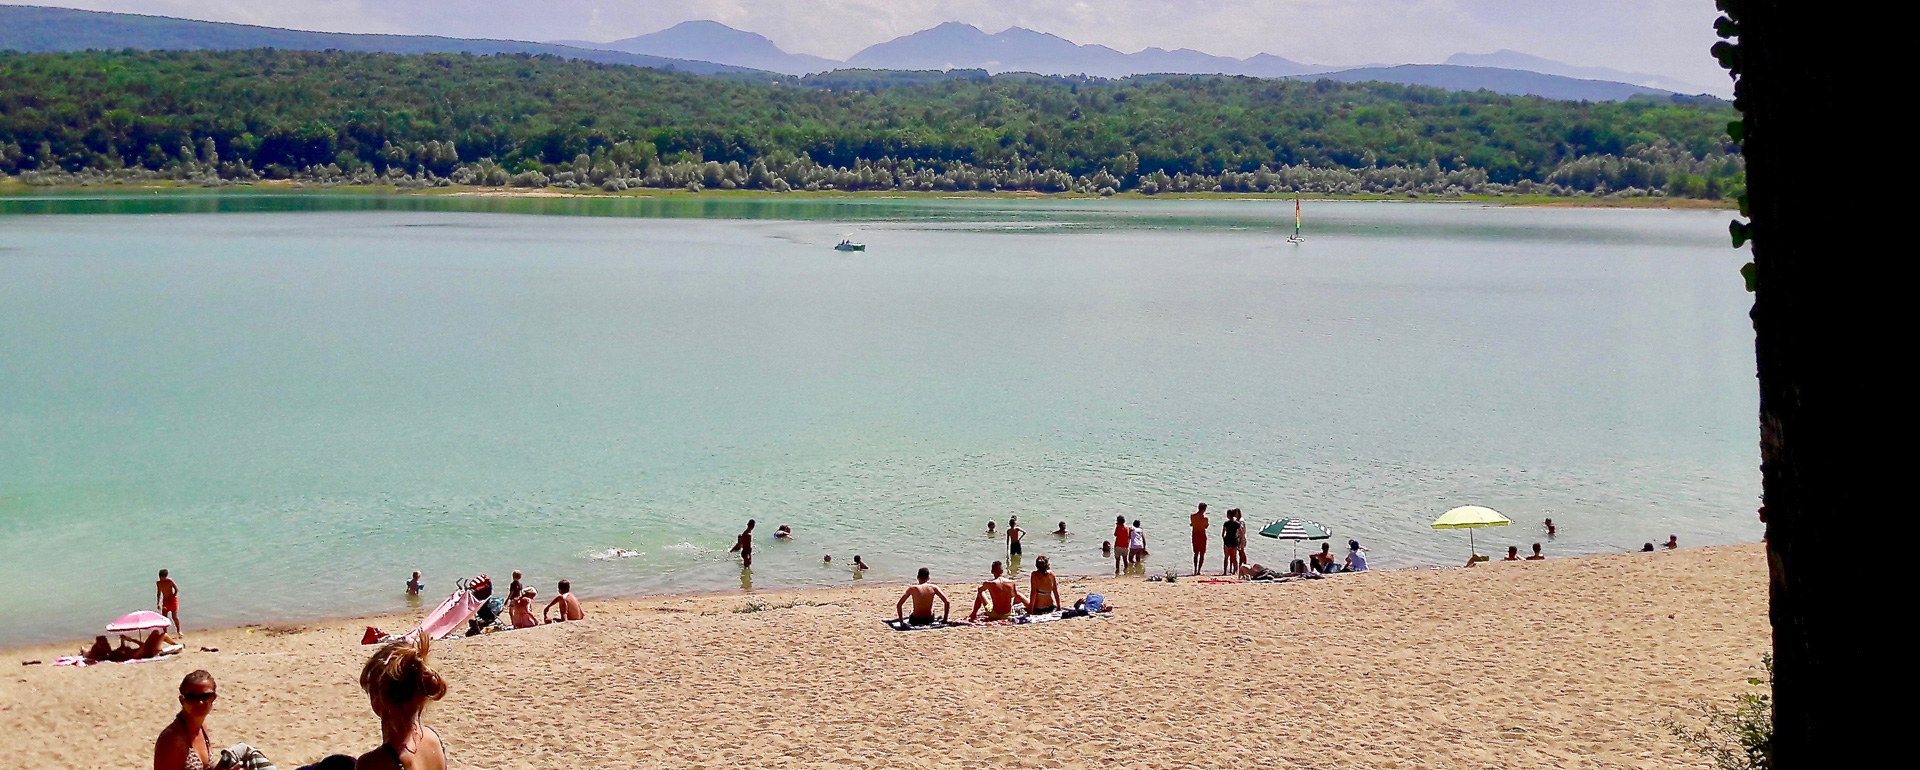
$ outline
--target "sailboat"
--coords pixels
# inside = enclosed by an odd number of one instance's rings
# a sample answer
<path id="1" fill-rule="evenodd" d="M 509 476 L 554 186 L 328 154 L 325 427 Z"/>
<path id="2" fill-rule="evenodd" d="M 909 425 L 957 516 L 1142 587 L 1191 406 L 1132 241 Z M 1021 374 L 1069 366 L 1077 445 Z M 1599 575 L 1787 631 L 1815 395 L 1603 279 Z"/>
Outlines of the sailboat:
<path id="1" fill-rule="evenodd" d="M 1300 198 L 1296 195 L 1295 227 L 1293 235 L 1286 240 L 1292 244 L 1301 244 L 1305 242 L 1300 232 L 1301 226 L 1301 203 Z"/>

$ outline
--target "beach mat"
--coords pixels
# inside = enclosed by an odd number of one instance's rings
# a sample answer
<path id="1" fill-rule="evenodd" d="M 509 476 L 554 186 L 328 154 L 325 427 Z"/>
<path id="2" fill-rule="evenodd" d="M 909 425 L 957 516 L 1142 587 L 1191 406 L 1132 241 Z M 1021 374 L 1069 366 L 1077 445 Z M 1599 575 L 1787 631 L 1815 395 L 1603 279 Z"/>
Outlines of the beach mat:
<path id="1" fill-rule="evenodd" d="M 891 619 L 883 621 L 890 629 L 897 631 L 917 631 L 988 627 L 1022 626 L 1096 615 L 1082 610 L 1066 610 L 1033 615 L 1024 615 L 1004 620 L 978 621 L 970 623 L 964 621 L 940 622 L 924 625 L 912 625 L 903 620 Z"/>

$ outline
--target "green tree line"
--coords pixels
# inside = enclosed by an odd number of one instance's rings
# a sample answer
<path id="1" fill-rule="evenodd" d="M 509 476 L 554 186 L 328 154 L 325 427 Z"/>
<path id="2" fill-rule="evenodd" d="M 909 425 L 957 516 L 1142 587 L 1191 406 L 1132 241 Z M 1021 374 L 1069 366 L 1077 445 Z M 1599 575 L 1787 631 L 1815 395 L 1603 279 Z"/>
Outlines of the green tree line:
<path id="1" fill-rule="evenodd" d="M 0 53 L 0 171 L 40 184 L 169 177 L 209 184 L 272 178 L 411 185 L 464 184 L 623 188 L 635 186 L 872 189 L 1005 189 L 1170 192 L 1215 190 L 1404 193 L 1651 194 L 1719 198 L 1744 187 L 1744 165 L 1725 130 L 1734 113 L 1725 104 L 1648 99 L 1601 103 L 1567 102 L 1376 83 L 1355 84 L 1208 76 L 1157 76 L 1112 80 L 1026 76 L 935 77 L 879 74 L 761 82 L 698 76 L 540 56 L 262 51 Z"/>

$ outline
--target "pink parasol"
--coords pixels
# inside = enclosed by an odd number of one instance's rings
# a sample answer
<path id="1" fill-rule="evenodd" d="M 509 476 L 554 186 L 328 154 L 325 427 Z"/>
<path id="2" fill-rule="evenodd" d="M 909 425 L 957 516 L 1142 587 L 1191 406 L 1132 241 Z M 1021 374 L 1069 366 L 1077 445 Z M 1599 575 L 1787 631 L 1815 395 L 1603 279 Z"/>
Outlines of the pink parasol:
<path id="1" fill-rule="evenodd" d="M 123 616 L 112 622 L 106 629 L 109 633 L 123 633 L 159 629 L 164 629 L 171 625 L 171 621 L 167 617 L 152 611 L 137 611 Z"/>

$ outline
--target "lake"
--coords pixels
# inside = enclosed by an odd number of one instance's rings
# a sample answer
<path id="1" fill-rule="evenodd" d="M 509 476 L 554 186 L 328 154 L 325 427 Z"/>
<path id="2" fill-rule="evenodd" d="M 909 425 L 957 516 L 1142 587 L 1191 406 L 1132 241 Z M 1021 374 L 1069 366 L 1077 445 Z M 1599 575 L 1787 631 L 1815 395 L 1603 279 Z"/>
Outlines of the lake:
<path id="1" fill-rule="evenodd" d="M 864 579 L 900 582 L 927 565 L 940 583 L 977 580 L 1004 549 L 984 525 L 1016 514 L 1031 532 L 1026 558 L 1046 553 L 1065 574 L 1112 574 L 1098 548 L 1117 514 L 1144 520 L 1154 572 L 1189 565 L 1185 518 L 1197 501 L 1243 509 L 1257 527 L 1282 516 L 1308 517 L 1366 545 L 1377 568 L 1459 565 L 1468 535 L 1426 526 L 1453 505 L 1487 504 L 1516 522 L 1476 533 L 1481 554 L 1543 541 L 1550 556 L 1632 549 L 1674 533 L 1686 545 L 1755 541 L 1761 536 L 1751 301 L 1738 272 L 1747 252 L 1727 247 L 1726 212 L 1525 208 L 1440 203 L 1306 202 L 1306 244 L 1291 246 L 1292 202 L 728 198 L 546 199 L 237 194 L 0 198 L 0 615 L 0 645 L 89 636 L 115 615 L 151 606 L 154 572 L 172 570 L 189 627 L 401 610 L 408 571 L 421 569 L 436 600 L 462 575 L 521 569 L 545 597 L 564 576 L 587 598 L 848 584 L 856 553 L 875 568 Z M 752 572 L 725 553 L 747 518 L 761 522 Z M 1295 544 L 1254 537 L 1252 560 L 1281 566 Z M 869 251 L 839 254 L 829 247 L 851 231 Z M 780 523 L 796 529 L 791 543 L 769 538 Z M 1064 520 L 1074 536 L 1038 535 Z"/>

